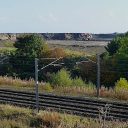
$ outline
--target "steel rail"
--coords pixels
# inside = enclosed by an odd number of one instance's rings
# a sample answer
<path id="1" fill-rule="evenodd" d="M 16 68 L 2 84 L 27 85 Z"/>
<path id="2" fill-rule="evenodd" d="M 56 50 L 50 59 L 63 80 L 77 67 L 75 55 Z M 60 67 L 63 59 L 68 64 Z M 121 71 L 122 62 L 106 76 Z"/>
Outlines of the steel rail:
<path id="1" fill-rule="evenodd" d="M 54 110 L 61 111 L 78 115 L 92 117 L 97 117 L 98 119 L 99 113 L 99 109 L 104 108 L 105 110 L 105 104 L 109 105 L 110 109 L 108 118 L 111 117 L 114 119 L 127 120 L 128 120 L 128 104 L 127 102 L 125 103 L 114 101 L 107 101 L 99 99 L 86 97 L 85 98 L 81 97 L 60 96 L 59 96 L 51 94 L 41 94 L 43 93 L 39 94 L 39 108 L 42 109 L 50 109 Z M 35 103 L 36 99 L 35 98 L 35 94 L 31 92 L 15 91 L 14 90 L 0 89 L 0 103 L 11 104 L 21 106 L 29 107 L 34 109 L 35 107 Z"/>

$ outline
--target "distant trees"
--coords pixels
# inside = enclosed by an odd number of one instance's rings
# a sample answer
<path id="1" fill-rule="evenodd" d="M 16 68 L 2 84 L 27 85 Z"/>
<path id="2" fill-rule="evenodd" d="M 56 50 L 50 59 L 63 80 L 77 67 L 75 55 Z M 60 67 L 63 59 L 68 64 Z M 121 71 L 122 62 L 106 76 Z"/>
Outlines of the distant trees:
<path id="1" fill-rule="evenodd" d="M 117 56 L 123 55 L 121 56 L 124 57 L 122 56 L 127 57 L 128 57 L 128 31 L 126 34 L 115 37 L 107 46 L 106 49 L 110 56 L 116 55 Z"/>
<path id="2" fill-rule="evenodd" d="M 12 55 L 10 59 L 10 62 L 12 66 L 13 71 L 12 71 L 14 76 L 17 76 L 23 78 L 27 78 L 34 77 L 34 59 L 37 58 L 43 57 L 47 56 L 49 50 L 48 46 L 40 35 L 36 34 L 26 34 L 19 36 L 17 39 L 17 40 L 14 45 L 16 49 L 15 54 Z"/>
<path id="3" fill-rule="evenodd" d="M 108 57 L 104 56 L 105 59 L 102 60 L 102 63 L 101 68 L 104 69 L 100 71 L 102 71 L 101 77 L 102 75 L 101 81 L 102 79 L 102 83 L 108 85 L 106 86 L 110 86 L 114 85 L 115 81 L 116 81 L 121 78 L 125 78 L 128 79 L 128 71 L 127 73 L 128 69 L 128 33 L 123 34 L 125 35 L 120 35 L 116 37 L 108 44 L 106 48 L 107 52 L 108 52 L 107 56 Z"/>
<path id="4" fill-rule="evenodd" d="M 77 63 L 79 62 L 88 60 L 85 55 L 81 54 L 73 54 L 61 48 L 59 48 L 49 49 L 48 45 L 46 44 L 45 40 L 43 40 L 42 36 L 38 34 L 26 34 L 18 37 L 16 42 L 14 44 L 16 50 L 12 52 L 8 55 L 9 57 L 9 63 L 5 63 L 8 64 L 1 73 L 2 75 L 6 70 L 10 72 L 8 74 L 12 76 L 16 76 L 25 79 L 34 78 L 34 73 L 35 67 L 34 59 L 37 58 L 46 58 L 44 57 L 56 58 L 63 57 L 63 65 L 61 68 L 60 66 L 56 67 L 50 66 L 52 67 L 48 68 L 42 72 L 39 72 L 39 79 L 42 80 L 48 81 L 50 78 L 50 74 L 57 72 L 62 68 L 65 67 L 69 72 L 70 70 L 70 75 L 71 79 L 79 78 L 79 77 L 88 82 L 90 81 L 94 83 L 96 83 L 96 64 L 89 62 Z M 115 38 L 106 46 L 107 54 L 103 54 L 101 58 L 101 84 L 109 87 L 115 85 L 114 83 L 120 78 L 128 78 L 128 33 L 124 34 Z M 39 59 L 39 68 L 48 64 L 53 60 L 49 59 L 51 60 L 43 60 Z M 95 61 L 96 57 L 96 56 L 92 57 L 89 58 Z M 62 81 L 65 83 L 66 79 Z M 62 71 L 62 76 L 64 76 L 63 72 Z M 58 78 L 60 79 L 60 75 Z M 80 83 L 79 80 L 77 82 Z M 3 65 L 2 68 L 0 69 L 3 69 Z M 82 81 L 81 84 L 82 86 Z"/>
<path id="5" fill-rule="evenodd" d="M 120 41 L 120 37 L 117 37 L 114 39 L 105 47 L 110 56 L 115 55 L 113 54 L 117 53 L 118 48 L 119 50 L 119 43 L 120 45 L 119 41 L 120 43 L 119 39 Z"/>
<path id="6" fill-rule="evenodd" d="M 115 82 L 122 77 L 128 79 L 128 33 L 127 33 L 123 35 L 118 35 L 120 36 L 116 37 L 106 46 L 107 54 L 105 53 L 104 52 L 101 56 L 100 62 L 101 72 L 101 85 L 103 85 L 107 87 L 111 87 L 115 86 Z M 76 75 L 81 76 L 82 78 L 87 80 L 88 81 L 92 81 L 90 82 L 96 83 L 96 73 L 97 69 L 96 68 L 96 64 L 94 64 L 90 62 L 85 62 L 87 63 L 79 64 L 79 68 L 77 68 L 71 71 Z M 72 65 L 70 69 L 72 69 L 73 66 Z M 83 58 L 82 60 L 84 60 Z M 73 59 L 72 60 L 73 62 Z"/>
<path id="7" fill-rule="evenodd" d="M 42 37 L 37 34 L 30 34 L 26 35 L 23 35 L 17 38 L 17 40 L 15 44 L 13 45 L 17 48 L 15 56 L 16 54 L 16 56 L 29 57 L 27 58 L 31 57 L 36 58 L 36 57 L 40 57 L 44 56 L 44 54 L 48 51 L 48 47 L 46 43 L 45 42 Z"/>

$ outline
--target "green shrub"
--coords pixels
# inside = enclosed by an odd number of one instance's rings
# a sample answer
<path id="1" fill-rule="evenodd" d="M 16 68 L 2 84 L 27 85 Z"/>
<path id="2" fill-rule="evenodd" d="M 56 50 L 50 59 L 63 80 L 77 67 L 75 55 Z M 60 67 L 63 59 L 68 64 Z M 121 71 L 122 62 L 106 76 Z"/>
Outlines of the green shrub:
<path id="1" fill-rule="evenodd" d="M 86 53 L 84 52 L 77 51 L 73 50 L 65 49 L 66 56 L 69 57 L 80 57 L 85 56 Z"/>
<path id="2" fill-rule="evenodd" d="M 61 86 L 65 87 L 70 86 L 85 86 L 85 84 L 81 77 L 78 77 L 74 79 L 71 78 L 71 76 L 70 72 L 66 71 L 68 70 L 63 69 L 61 70 L 55 74 L 52 74 L 51 81 L 52 84 L 56 86 Z"/>
<path id="3" fill-rule="evenodd" d="M 50 83 L 45 83 L 44 87 L 43 85 L 42 88 L 44 90 L 50 92 L 54 91 L 53 90 L 52 85 L 51 87 Z"/>
<path id="4" fill-rule="evenodd" d="M 71 86 L 72 85 L 72 81 L 70 77 L 70 73 L 64 69 L 61 69 L 60 71 L 55 74 L 52 75 L 51 80 L 52 84 L 56 86 Z"/>
<path id="5" fill-rule="evenodd" d="M 115 85 L 115 89 L 118 90 L 123 89 L 128 90 L 128 81 L 124 78 L 119 78 L 121 79 L 117 81 Z"/>
<path id="6" fill-rule="evenodd" d="M 3 42 L 4 47 L 14 47 L 13 44 L 14 46 L 14 42 L 10 41 L 6 41 L 8 42 Z"/>
<path id="7" fill-rule="evenodd" d="M 0 55 L 10 55 L 15 53 L 16 49 L 14 48 L 10 48 L 6 47 L 8 48 L 3 47 L 5 48 L 0 48 Z"/>
<path id="8" fill-rule="evenodd" d="M 80 78 L 78 77 L 72 80 L 73 87 L 74 86 L 85 86 L 85 84 L 83 80 Z"/>

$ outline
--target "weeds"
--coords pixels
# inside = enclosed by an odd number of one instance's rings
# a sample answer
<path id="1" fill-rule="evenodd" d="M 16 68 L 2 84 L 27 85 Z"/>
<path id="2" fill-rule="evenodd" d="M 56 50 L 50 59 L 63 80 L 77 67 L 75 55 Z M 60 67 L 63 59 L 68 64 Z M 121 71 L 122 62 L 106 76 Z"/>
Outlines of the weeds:
<path id="1" fill-rule="evenodd" d="M 55 94 L 62 95 L 80 96 L 86 96 L 95 97 L 96 95 L 96 89 L 95 85 L 93 85 L 90 81 L 89 83 L 85 83 L 79 78 L 78 78 L 75 80 L 70 79 L 65 77 L 65 78 L 62 77 L 63 75 L 61 77 L 62 81 L 60 83 L 63 85 L 67 79 L 67 85 L 72 84 L 71 86 L 61 86 L 55 85 L 57 86 L 52 85 L 49 83 L 40 82 L 39 85 L 39 92 L 51 92 Z M 0 76 L 0 88 L 10 89 L 26 91 L 35 91 L 35 83 L 33 79 L 27 80 L 22 80 L 18 78 L 13 79 L 15 78 L 4 76 L 5 77 Z M 128 101 L 128 90 L 124 88 L 116 89 L 108 89 L 104 87 L 101 87 L 100 90 L 100 97 L 104 98 L 108 98 L 114 100 L 121 100 Z M 53 82 L 57 82 L 58 81 L 58 77 L 60 77 L 59 75 L 56 80 Z M 74 83 L 75 82 L 77 83 Z"/>
<path id="2" fill-rule="evenodd" d="M 18 78 L 14 78 L 5 76 L 4 77 L 0 76 L 0 87 L 3 88 L 15 89 L 20 90 L 34 91 L 35 87 L 35 81 L 32 79 L 26 80 L 22 80 Z M 44 91 L 51 92 L 52 90 L 52 86 L 48 83 L 40 82 L 39 85 L 39 89 L 40 91 Z"/>
<path id="3" fill-rule="evenodd" d="M 61 95 L 65 95 L 80 96 L 95 96 L 96 94 L 96 89 L 92 88 L 94 87 L 84 86 L 78 86 L 64 87 L 60 86 L 62 87 L 58 87 L 54 88 L 53 93 L 55 93 Z"/>
<path id="4" fill-rule="evenodd" d="M 84 117 L 77 116 L 66 114 L 61 114 L 56 112 L 44 111 L 40 111 L 40 113 L 33 115 L 32 110 L 18 107 L 6 105 L 0 105 L 0 128 L 127 128 L 128 124 L 128 122 L 113 121 L 115 120 L 109 121 L 103 119 L 107 119 L 105 118 L 101 118 L 104 120 L 97 119 L 93 119 Z M 102 111 L 104 116 L 104 117 L 108 117 L 106 116 L 109 111 L 108 112 L 109 108 L 106 104 L 106 109 L 103 109 L 106 111 Z M 13 115 L 15 114 L 16 116 Z"/>
<path id="5" fill-rule="evenodd" d="M 37 115 L 39 120 L 43 123 L 41 124 L 48 127 L 53 127 L 51 128 L 55 127 L 54 128 L 58 127 L 61 123 L 61 118 L 60 114 L 59 114 L 55 112 L 49 113 L 51 112 L 46 112 L 42 113 L 42 112 Z"/>
<path id="6" fill-rule="evenodd" d="M 110 111 L 110 107 L 111 105 L 110 104 L 106 104 L 105 107 L 103 107 L 99 108 L 99 120 L 101 128 L 108 128 L 109 127 L 107 123 L 106 125 L 107 120 L 109 119 L 109 120 L 113 118 L 110 116 L 109 117 Z"/>

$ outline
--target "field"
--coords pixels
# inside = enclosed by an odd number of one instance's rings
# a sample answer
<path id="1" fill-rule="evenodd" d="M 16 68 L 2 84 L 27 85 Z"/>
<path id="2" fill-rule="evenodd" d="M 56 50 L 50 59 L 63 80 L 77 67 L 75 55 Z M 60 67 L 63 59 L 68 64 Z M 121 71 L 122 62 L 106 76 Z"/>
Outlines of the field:
<path id="1" fill-rule="evenodd" d="M 73 40 L 75 41 L 60 40 L 49 40 L 45 42 L 49 43 L 48 44 L 50 48 L 62 48 L 71 50 L 76 51 L 87 52 L 85 53 L 90 54 L 103 53 L 105 50 L 105 45 L 106 47 L 109 42 L 110 41 L 77 41 Z M 9 40 L 4 40 L 6 41 L 0 41 L 0 45 L 1 49 L 8 49 L 13 48 L 13 46 L 14 42 Z"/>
<path id="2" fill-rule="evenodd" d="M 82 51 L 87 53 L 90 54 L 103 53 L 105 50 L 105 45 L 106 47 L 109 42 L 107 41 L 68 41 L 64 40 L 66 41 L 55 40 L 51 40 L 46 42 L 50 45 L 51 48 L 56 48 L 56 47 L 69 49 L 71 50 L 78 51 Z"/>

